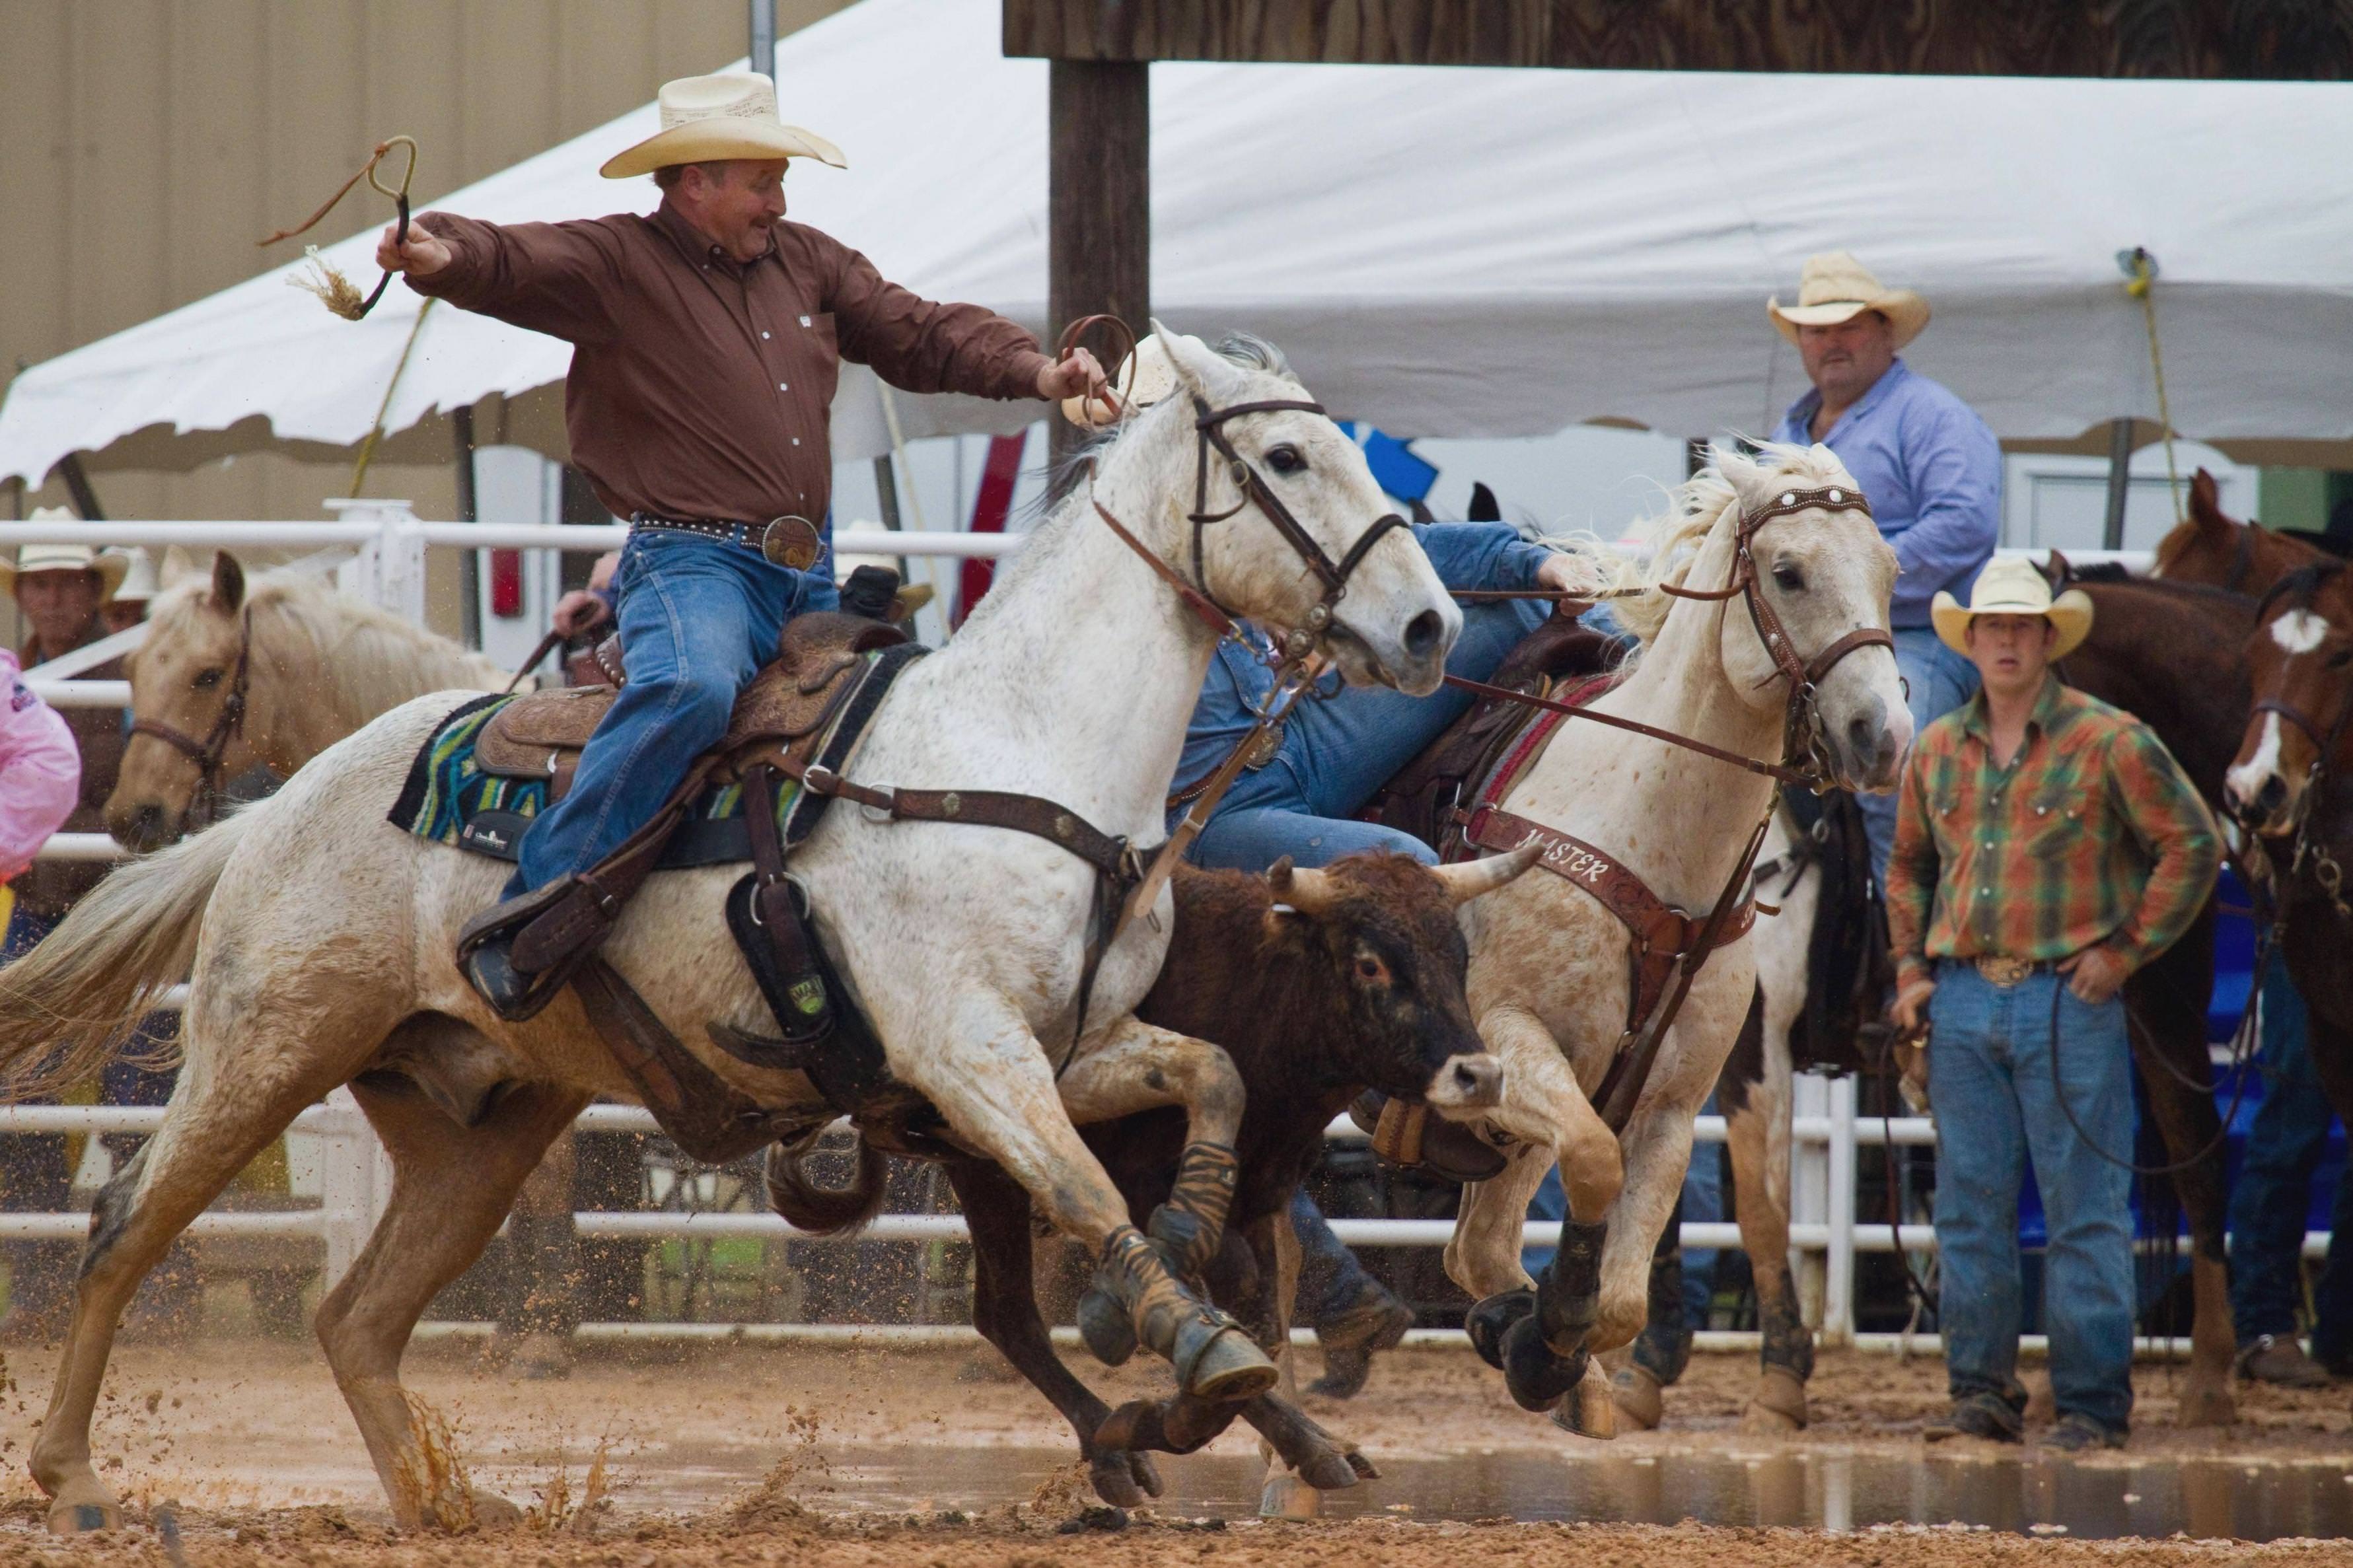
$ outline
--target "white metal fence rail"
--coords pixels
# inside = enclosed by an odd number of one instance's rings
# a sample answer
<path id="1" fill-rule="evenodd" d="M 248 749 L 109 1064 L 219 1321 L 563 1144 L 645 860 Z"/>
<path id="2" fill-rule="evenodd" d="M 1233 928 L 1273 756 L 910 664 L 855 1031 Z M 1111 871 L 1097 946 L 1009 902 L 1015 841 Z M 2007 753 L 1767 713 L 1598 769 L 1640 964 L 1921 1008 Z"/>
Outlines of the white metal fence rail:
<path id="1" fill-rule="evenodd" d="M 339 521 L 300 524 L 251 521 L 0 522 L 0 548 L 33 543 L 327 551 L 343 588 L 419 622 L 426 615 L 425 551 L 431 548 L 548 550 L 600 553 L 625 542 L 626 526 L 425 522 L 402 501 L 333 502 Z M 1928 1225 L 1859 1224 L 1855 1217 L 1857 1152 L 1865 1146 L 1934 1144 L 1933 1125 L 1925 1118 L 1857 1117 L 1854 1079 L 1800 1079 L 1793 1134 L 1793 1196 L 1789 1240 L 1810 1312 L 1829 1343 L 1854 1339 L 1854 1269 L 1858 1254 L 1934 1250 L 1936 1237 Z M 299 1116 L 293 1129 L 319 1136 L 322 1200 L 318 1208 L 205 1213 L 191 1226 L 192 1235 L 322 1237 L 330 1283 L 354 1260 L 389 1196 L 389 1164 L 352 1096 L 343 1089 Z M 575 1216 L 583 1236 L 597 1237 L 745 1237 L 810 1239 L 771 1213 L 586 1211 Z M 1023 535 L 913 532 L 853 527 L 833 536 L 838 555 L 1002 558 L 1019 549 Z M 0 1106 L 0 1134 L 153 1133 L 165 1115 L 161 1107 Z M 1451 1220 L 1334 1220 L 1338 1237 L 1353 1247 L 1441 1247 L 1452 1234 Z M 130 701 L 128 681 L 43 678 L 35 670 L 31 683 L 45 700 L 60 706 L 121 707 Z M 0 1239 L 79 1238 L 88 1233 L 87 1213 L 0 1213 Z M 960 1215 L 894 1215 L 880 1217 L 859 1240 L 963 1239 Z M 105 834 L 53 835 L 38 854 L 41 859 L 88 861 L 119 859 L 125 854 Z M 650 1114 L 632 1107 L 597 1106 L 585 1110 L 577 1125 L 585 1131 L 658 1131 Z M 1737 1247 L 1736 1224 L 1687 1221 L 1680 1236 L 1685 1247 Z M 680 1325 L 718 1336 L 770 1330 L 784 1337 L 821 1337 L 835 1325 Z M 1724 1142 L 1724 1118 L 1700 1117 L 1694 1134 L 1704 1144 Z M 1557 1239 L 1557 1226 L 1530 1222 L 1524 1244 L 1548 1247 Z M 2147 552 L 2096 552 L 2081 555 L 2146 566 Z M 1327 1133 L 1337 1140 L 1361 1137 L 1344 1119 Z M 841 1328 L 843 1335 L 889 1334 L 883 1328 Z M 2306 1251 L 2326 1247 L 2326 1236 L 2314 1236 Z"/>

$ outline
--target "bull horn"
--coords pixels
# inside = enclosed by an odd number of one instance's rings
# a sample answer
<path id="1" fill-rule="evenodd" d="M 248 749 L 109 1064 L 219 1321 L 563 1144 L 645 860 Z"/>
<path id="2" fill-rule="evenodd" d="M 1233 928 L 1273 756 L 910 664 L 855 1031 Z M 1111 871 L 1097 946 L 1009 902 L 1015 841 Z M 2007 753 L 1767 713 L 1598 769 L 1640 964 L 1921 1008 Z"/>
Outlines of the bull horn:
<path id="1" fill-rule="evenodd" d="M 1339 890 L 1330 874 L 1319 869 L 1295 868 L 1291 857 L 1285 855 L 1271 866 L 1264 875 L 1276 900 L 1301 912 L 1313 915 L 1325 912 L 1340 898 Z"/>
<path id="2" fill-rule="evenodd" d="M 1507 884 L 1534 865 L 1545 847 L 1540 842 L 1531 842 L 1508 852 L 1493 855 L 1479 859 L 1432 868 L 1431 872 L 1444 887 L 1452 904 L 1459 906 Z"/>

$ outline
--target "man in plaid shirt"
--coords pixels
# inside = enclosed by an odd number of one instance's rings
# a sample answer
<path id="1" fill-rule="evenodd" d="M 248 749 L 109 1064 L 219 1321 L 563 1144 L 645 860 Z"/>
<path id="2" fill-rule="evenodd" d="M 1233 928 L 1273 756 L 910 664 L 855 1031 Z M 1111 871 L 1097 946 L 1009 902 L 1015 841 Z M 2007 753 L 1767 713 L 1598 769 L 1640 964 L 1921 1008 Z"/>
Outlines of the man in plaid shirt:
<path id="1" fill-rule="evenodd" d="M 2059 1421 L 2047 1442 L 2064 1451 L 2124 1445 L 2128 1430 L 2135 1298 L 2129 1193 L 2133 1099 L 2121 987 L 2126 976 L 2179 937 L 2212 889 L 2220 840 L 2201 800 L 2161 742 L 2137 719 L 2063 685 L 2047 669 L 2090 630 L 2089 596 L 2072 590 L 2054 602 L 2042 574 L 2023 560 L 2003 559 L 1985 569 L 1966 608 L 1939 593 L 1932 613 L 1937 635 L 1978 667 L 1982 694 L 1925 729 L 1906 765 L 1887 884 L 1888 920 L 1899 972 L 1895 1020 L 1906 1029 L 1929 1017 L 1929 1089 L 1940 1135 L 1935 1212 L 1942 1279 L 1939 1308 L 1954 1410 L 1929 1436 L 2019 1439 L 2025 1395 L 2013 1373 L 2021 1309 L 2016 1205 L 2030 1156 L 2047 1217 L 2044 1317 Z"/>

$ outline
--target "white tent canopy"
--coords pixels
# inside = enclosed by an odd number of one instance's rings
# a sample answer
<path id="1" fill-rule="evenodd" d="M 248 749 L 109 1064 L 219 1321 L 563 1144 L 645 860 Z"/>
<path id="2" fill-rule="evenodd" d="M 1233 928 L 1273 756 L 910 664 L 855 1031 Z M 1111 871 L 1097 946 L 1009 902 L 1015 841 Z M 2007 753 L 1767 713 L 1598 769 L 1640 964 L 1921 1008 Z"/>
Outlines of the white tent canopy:
<path id="1" fill-rule="evenodd" d="M 2146 332 L 2115 257 L 2143 245 L 2163 268 L 2157 296 L 2175 425 L 2203 438 L 2353 437 L 2353 92 L 2335 85 L 1834 77 L 1167 63 L 1153 69 L 1155 310 L 1187 331 L 1250 330 L 1274 340 L 1334 410 L 1409 436 L 1533 435 L 1609 416 L 1677 434 L 1764 429 L 1804 386 L 1794 352 L 1768 329 L 1761 306 L 1814 250 L 1852 248 L 1885 280 L 1924 291 L 1936 318 L 1907 357 L 1964 395 L 2005 437 L 2073 437 L 2101 419 L 2157 410 Z M 990 0 L 870 0 L 784 40 L 776 61 L 787 116 L 840 142 L 851 169 L 796 168 L 792 212 L 868 252 L 889 275 L 934 298 L 978 300 L 1035 325 L 1046 315 L 1047 66 L 1000 56 L 997 8 Z M 0 475 L 39 479 L 58 458 L 155 426 L 348 445 L 368 430 L 420 300 L 397 286 L 364 324 L 345 323 L 284 285 L 281 269 L 31 369 L 0 406 Z M 565 343 L 444 308 L 430 318 L 389 411 L 389 426 L 561 379 Z M 577 217 L 653 203 L 649 182 L 602 182 L 596 165 L 654 128 L 650 105 L 438 203 L 494 222 Z M 1018 426 L 1036 407 L 906 397 L 900 405 L 909 435 Z M 836 407 L 838 457 L 887 449 L 872 380 L 852 375 Z M 364 289 L 374 278 L 372 233 L 329 251 Z"/>

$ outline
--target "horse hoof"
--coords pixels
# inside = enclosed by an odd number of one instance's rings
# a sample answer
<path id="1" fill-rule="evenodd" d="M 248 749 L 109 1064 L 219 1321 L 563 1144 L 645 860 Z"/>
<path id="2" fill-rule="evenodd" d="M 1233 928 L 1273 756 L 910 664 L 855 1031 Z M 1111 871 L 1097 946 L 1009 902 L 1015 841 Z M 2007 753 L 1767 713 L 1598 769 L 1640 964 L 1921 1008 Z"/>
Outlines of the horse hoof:
<path id="1" fill-rule="evenodd" d="M 47 1529 L 54 1535 L 70 1535 L 104 1531 L 119 1528 L 121 1522 L 120 1506 L 111 1499 L 104 1501 L 69 1501 L 61 1498 L 51 1503 L 47 1515 Z"/>
<path id="2" fill-rule="evenodd" d="M 513 1501 L 500 1494 L 480 1489 L 470 1489 L 468 1494 L 471 1527 L 483 1531 L 500 1531 L 522 1526 L 525 1519 L 524 1510 Z M 444 1528 L 459 1529 L 463 1527 L 463 1521 L 448 1521 Z"/>
<path id="3" fill-rule="evenodd" d="M 1521 1407 L 1533 1413 L 1547 1413 L 1584 1378 L 1589 1360 L 1583 1351 L 1569 1358 L 1559 1357 L 1545 1341 L 1537 1320 L 1533 1313 L 1514 1323 L 1503 1336 L 1500 1351 L 1508 1392 Z"/>
<path id="4" fill-rule="evenodd" d="M 1663 1418 L 1662 1385 L 1657 1377 L 1638 1363 L 1629 1363 L 1615 1373 L 1611 1382 L 1611 1395 L 1619 1412 L 1636 1428 L 1646 1430 L 1657 1429 Z"/>
<path id="5" fill-rule="evenodd" d="M 1271 1389 L 1279 1379 L 1278 1368 L 1239 1326 L 1228 1325 L 1218 1330 L 1182 1369 L 1181 1384 L 1187 1394 L 1218 1403 L 1236 1402 L 1250 1399 Z"/>
<path id="6" fill-rule="evenodd" d="M 2234 1425 L 2237 1417 L 2234 1394 L 2227 1388 L 2192 1386 L 2185 1390 L 2179 1405 L 2176 1424 L 2180 1427 L 2223 1426 Z"/>
<path id="7" fill-rule="evenodd" d="M 1562 1430 L 1594 1440 L 1611 1441 L 1617 1434 L 1614 1396 L 1610 1382 L 1595 1363 L 1588 1364 L 1587 1374 L 1550 1410 L 1549 1418 Z"/>
<path id="8" fill-rule="evenodd" d="M 1299 1476 L 1310 1487 L 1320 1492 L 1347 1489 L 1359 1484 L 1360 1478 L 1346 1454 L 1335 1447 L 1323 1448 L 1300 1468 Z"/>
<path id="9" fill-rule="evenodd" d="M 1805 1429 L 1810 1418 L 1804 1382 L 1789 1370 L 1770 1365 L 1763 1371 L 1757 1390 L 1744 1411 L 1740 1430 L 1753 1436 L 1784 1436 Z"/>
<path id="10" fill-rule="evenodd" d="M 1090 1462 L 1090 1479 L 1092 1489 L 1103 1503 L 1113 1508 L 1125 1509 L 1142 1506 L 1145 1495 L 1130 1468 L 1126 1453 L 1098 1454 Z"/>
<path id="11" fill-rule="evenodd" d="M 1126 1311 L 1110 1292 L 1099 1287 L 1090 1289 L 1082 1298 L 1075 1312 L 1082 1342 L 1100 1363 L 1108 1366 L 1121 1366 L 1134 1354 L 1138 1341 Z"/>
<path id="12" fill-rule="evenodd" d="M 1270 1476 L 1263 1486 L 1260 1510 L 1261 1518 L 1294 1521 L 1313 1520 L 1320 1516 L 1320 1497 L 1317 1491 L 1299 1476 L 1286 1472 Z"/>
<path id="13" fill-rule="evenodd" d="M 1501 1346 L 1504 1335 L 1514 1325 L 1535 1312 L 1536 1295 L 1533 1289 L 1521 1289 L 1488 1296 L 1475 1304 L 1465 1317 L 1464 1327 L 1474 1349 L 1490 1366 L 1504 1371 L 1504 1365 Z"/>

